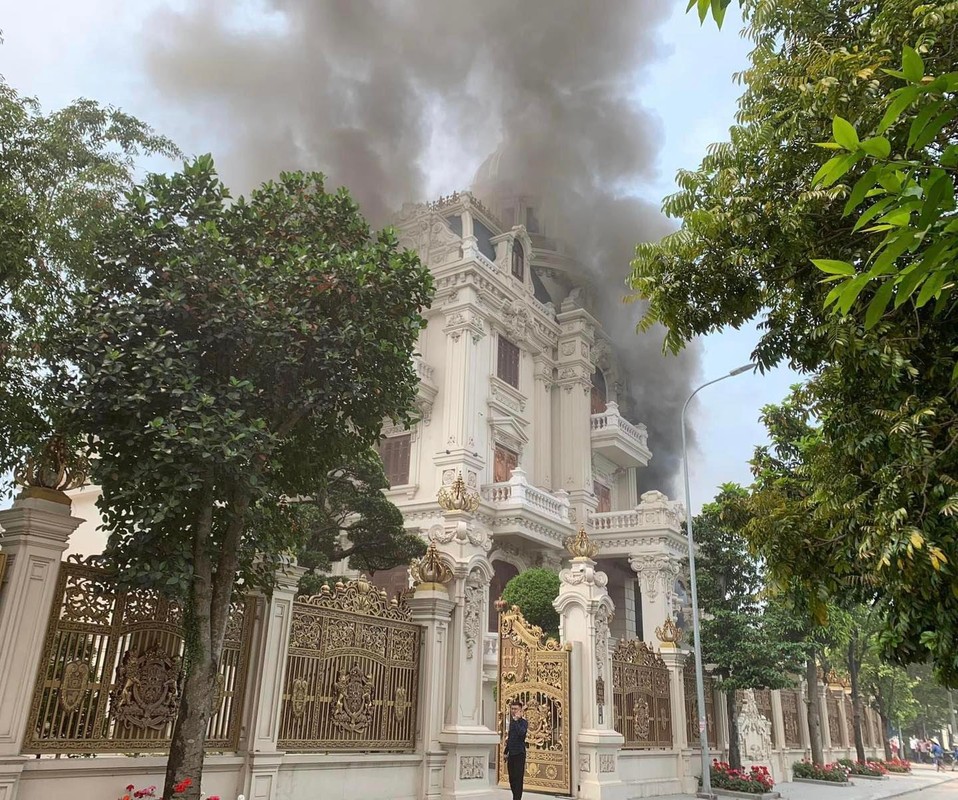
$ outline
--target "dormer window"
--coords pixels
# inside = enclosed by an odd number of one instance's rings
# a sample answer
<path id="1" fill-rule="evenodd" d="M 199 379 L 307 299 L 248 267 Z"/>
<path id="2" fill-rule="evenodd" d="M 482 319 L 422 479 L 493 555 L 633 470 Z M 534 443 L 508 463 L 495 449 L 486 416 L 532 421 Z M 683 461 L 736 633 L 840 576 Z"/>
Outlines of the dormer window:
<path id="1" fill-rule="evenodd" d="M 521 243 L 517 240 L 513 241 L 512 258 L 512 275 L 520 281 L 524 281 L 524 253 Z"/>

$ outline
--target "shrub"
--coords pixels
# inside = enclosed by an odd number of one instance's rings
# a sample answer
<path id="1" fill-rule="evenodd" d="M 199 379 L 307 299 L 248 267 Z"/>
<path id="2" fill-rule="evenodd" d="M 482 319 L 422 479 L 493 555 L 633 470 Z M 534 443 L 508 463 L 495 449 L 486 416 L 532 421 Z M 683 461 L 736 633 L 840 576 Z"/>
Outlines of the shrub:
<path id="1" fill-rule="evenodd" d="M 727 762 L 720 762 L 714 759 L 710 768 L 711 784 L 713 788 L 756 794 L 761 794 L 772 790 L 775 782 L 765 766 L 752 766 L 749 770 L 732 768 Z"/>
<path id="2" fill-rule="evenodd" d="M 854 761 L 846 758 L 840 759 L 836 762 L 849 769 L 851 775 L 882 776 L 887 774 L 888 770 L 882 762 L 876 761 Z"/>
<path id="3" fill-rule="evenodd" d="M 891 773 L 911 773 L 911 765 L 908 761 L 896 757 L 888 761 L 881 762 L 887 771 Z"/>
<path id="4" fill-rule="evenodd" d="M 846 782 L 851 769 L 837 762 L 823 765 L 814 764 L 806 760 L 793 763 L 793 777 L 841 783 Z"/>
<path id="5" fill-rule="evenodd" d="M 521 573 L 509 581 L 502 592 L 501 599 L 509 605 L 517 605 L 527 621 L 542 628 L 547 635 L 558 639 L 559 633 L 559 616 L 553 606 L 553 601 L 558 597 L 560 586 L 559 574 L 542 568 L 532 568 Z"/>

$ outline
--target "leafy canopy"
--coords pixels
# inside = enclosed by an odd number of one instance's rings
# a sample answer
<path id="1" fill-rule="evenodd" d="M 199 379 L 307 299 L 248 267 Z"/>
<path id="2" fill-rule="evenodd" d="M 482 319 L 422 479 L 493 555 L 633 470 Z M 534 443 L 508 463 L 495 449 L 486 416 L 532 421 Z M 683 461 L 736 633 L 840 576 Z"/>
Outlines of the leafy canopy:
<path id="1" fill-rule="evenodd" d="M 98 236 L 114 218 L 123 193 L 132 186 L 132 175 L 138 155 L 176 156 L 176 147 L 136 118 L 88 100 L 79 100 L 56 112 L 45 114 L 35 99 L 22 96 L 0 77 L 0 296 L 4 299 L 0 306 L 0 475 L 18 467 L 28 453 L 36 452 L 57 428 L 61 407 L 52 377 L 64 359 L 58 348 L 59 331 L 77 295 L 96 270 L 94 250 Z"/>
<path id="2" fill-rule="evenodd" d="M 664 202 L 666 212 L 683 220 L 681 229 L 660 242 L 638 246 L 631 285 L 650 304 L 644 327 L 661 321 L 667 328 L 666 348 L 675 351 L 696 336 L 757 322 L 762 336 L 752 356 L 764 369 L 785 361 L 811 377 L 791 400 L 808 430 L 789 443 L 798 467 L 778 485 L 770 474 L 764 490 L 789 499 L 754 541 L 775 582 L 797 585 L 822 607 L 830 598 L 861 588 L 863 602 L 878 602 L 885 623 L 880 640 L 886 652 L 905 662 L 932 657 L 945 679 L 958 681 L 958 594 L 952 566 L 958 557 L 954 518 L 958 510 L 955 375 L 958 332 L 948 276 L 954 261 L 949 244 L 952 192 L 939 178 L 955 174 L 947 165 L 956 127 L 938 115 L 954 111 L 948 75 L 954 70 L 958 6 L 907 0 L 868 4 L 853 0 L 745 0 L 741 4 L 754 47 L 749 65 L 739 77 L 745 88 L 728 142 L 713 145 L 698 169 L 678 173 L 679 191 Z M 890 198 L 908 208 L 872 231 L 857 229 L 858 212 Z M 823 170 L 822 143 L 838 146 L 841 160 Z M 812 259 L 838 271 L 839 294 Z M 909 230 L 926 231 L 917 246 L 900 249 L 899 234 L 915 244 Z M 807 514 L 813 522 L 790 531 L 787 518 Z M 874 167 L 872 188 L 855 187 Z M 856 275 L 842 274 L 835 262 L 854 265 Z"/>
<path id="3" fill-rule="evenodd" d="M 520 573 L 508 581 L 501 595 L 501 600 L 510 605 L 518 606 L 526 620 L 531 624 L 539 626 L 548 637 L 559 638 L 559 615 L 553 605 L 560 592 L 560 580 L 557 573 L 543 568 L 531 568 Z"/>

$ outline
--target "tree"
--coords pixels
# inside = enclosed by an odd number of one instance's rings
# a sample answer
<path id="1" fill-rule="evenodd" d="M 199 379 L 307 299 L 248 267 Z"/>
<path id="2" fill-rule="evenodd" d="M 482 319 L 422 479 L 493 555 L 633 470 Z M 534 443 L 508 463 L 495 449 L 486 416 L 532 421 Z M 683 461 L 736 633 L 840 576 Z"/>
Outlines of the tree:
<path id="1" fill-rule="evenodd" d="M 557 573 L 543 568 L 531 568 L 520 573 L 508 581 L 501 595 L 501 600 L 507 604 L 518 606 L 529 623 L 540 627 L 546 635 L 558 639 L 559 635 L 559 615 L 552 604 L 558 596 L 560 588 L 560 580 Z"/>
<path id="2" fill-rule="evenodd" d="M 309 570 L 300 581 L 300 592 L 315 593 L 323 583 L 322 576 L 334 563 L 346 560 L 351 568 L 371 575 L 409 562 L 425 553 L 425 544 L 419 534 L 405 530 L 402 513 L 382 492 L 390 487 L 384 473 L 381 458 L 375 450 L 371 449 L 350 460 L 348 464 L 333 470 L 316 493 L 299 501 L 309 507 L 301 509 L 299 524 L 305 527 L 304 546 L 300 549 L 298 563 Z"/>
<path id="3" fill-rule="evenodd" d="M 917 706 L 912 693 L 914 682 L 909 676 L 904 668 L 887 662 L 879 657 L 876 648 L 871 648 L 862 661 L 860 675 L 862 687 L 874 697 L 874 707 L 880 719 L 886 761 L 893 757 L 888 739 L 894 729 L 900 730 L 911 723 L 917 714 Z"/>
<path id="4" fill-rule="evenodd" d="M 411 360 L 432 288 L 430 275 L 411 251 L 400 252 L 391 230 L 374 236 L 347 192 L 327 193 L 321 174 L 287 173 L 234 202 L 217 177 L 210 157 L 204 155 L 171 176 L 153 175 L 133 190 L 94 253 L 99 280 L 81 298 L 63 347 L 75 369 L 62 390 L 71 432 L 81 434 L 102 494 L 98 505 L 110 535 L 108 553 L 125 581 L 181 597 L 185 610 L 185 674 L 163 793 L 168 799 L 177 780 L 192 778 L 189 799 L 197 800 L 204 755 L 203 745 L 230 606 L 237 583 L 268 588 L 280 555 L 303 546 L 314 506 L 288 500 L 325 494 L 332 471 L 365 454 L 376 441 L 384 418 L 406 422 L 419 384 Z"/>
<path id="5" fill-rule="evenodd" d="M 661 321 L 667 328 L 666 348 L 676 351 L 693 337 L 759 320 L 762 336 L 752 357 L 764 368 L 786 361 L 811 376 L 793 400 L 814 424 L 801 446 L 804 501 L 819 527 L 806 548 L 785 525 L 766 528 L 766 558 L 775 582 L 799 584 L 821 608 L 857 581 L 882 615 L 881 646 L 901 662 L 932 659 L 943 679 L 958 682 L 958 597 L 950 591 L 958 548 L 953 532 L 958 505 L 958 450 L 953 445 L 958 422 L 958 396 L 954 385 L 958 332 L 952 305 L 889 302 L 882 316 L 868 315 L 867 306 L 887 282 L 870 277 L 853 307 L 842 302 L 837 315 L 825 308 L 831 289 L 812 258 L 872 267 L 879 257 L 871 234 L 889 235 L 889 227 L 864 236 L 844 210 L 859 181 L 874 164 L 864 155 L 847 151 L 849 169 L 836 183 L 821 186 L 822 149 L 816 145 L 833 139 L 836 117 L 852 121 L 856 131 L 876 132 L 901 86 L 899 64 L 905 45 L 921 50 L 923 73 L 944 76 L 953 66 L 958 17 L 953 9 L 911 0 L 862 5 L 854 0 L 801 0 L 745 3 L 741 4 L 755 48 L 741 78 L 746 87 L 729 141 L 712 147 L 698 170 L 679 172 L 680 191 L 664 202 L 666 212 L 683 218 L 682 229 L 658 243 L 638 246 L 632 284 L 649 305 L 644 327 Z M 883 133 L 892 153 L 908 153 L 911 126 L 937 99 L 922 94 Z M 903 204 L 932 191 L 921 168 L 915 167 L 918 184 L 904 191 Z M 946 121 L 926 154 L 944 154 L 954 133 Z M 950 225 L 946 190 L 935 224 Z M 924 256 L 917 250 L 902 256 L 903 272 Z M 839 124 L 840 137 L 850 145 L 850 132 Z M 934 275 L 948 269 L 943 261 L 935 261 Z M 908 218 L 921 225 L 921 211 Z M 878 187 L 897 196 L 898 188 Z"/>
<path id="6" fill-rule="evenodd" d="M 759 563 L 749 552 L 740 528 L 747 518 L 746 505 L 748 492 L 735 484 L 725 484 L 713 503 L 707 504 L 695 520 L 698 572 L 698 586 L 703 619 L 700 626 L 703 660 L 714 665 L 714 672 L 718 677 L 718 688 L 725 692 L 729 723 L 729 764 L 741 769 L 741 754 L 739 746 L 737 691 L 756 688 L 778 689 L 789 686 L 802 661 L 802 648 L 781 631 L 787 624 L 781 608 L 774 613 L 762 602 L 763 578 Z"/>
<path id="7" fill-rule="evenodd" d="M 35 99 L 22 96 L 0 77 L 0 295 L 5 299 L 0 306 L 0 475 L 20 468 L 28 455 L 35 454 L 58 430 L 59 401 L 53 378 L 63 358 L 57 347 L 59 326 L 68 316 L 74 298 L 95 271 L 93 252 L 98 235 L 115 216 L 123 191 L 132 185 L 131 177 L 137 156 L 178 154 L 174 144 L 135 118 L 116 109 L 81 99 L 58 111 L 45 115 Z"/>

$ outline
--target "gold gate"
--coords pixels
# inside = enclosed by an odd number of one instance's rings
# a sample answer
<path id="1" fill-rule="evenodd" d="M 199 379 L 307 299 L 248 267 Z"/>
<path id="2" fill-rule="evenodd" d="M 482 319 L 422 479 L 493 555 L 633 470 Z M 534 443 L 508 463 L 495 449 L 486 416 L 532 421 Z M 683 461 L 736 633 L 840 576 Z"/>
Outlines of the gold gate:
<path id="1" fill-rule="evenodd" d="M 517 700 L 523 704 L 528 725 L 525 787 L 527 791 L 570 795 L 571 791 L 571 711 L 570 650 L 553 639 L 546 639 L 541 629 L 528 623 L 515 605 L 509 608 L 499 600 L 499 668 L 497 698 L 497 727 L 505 742 L 510 704 Z M 508 786 L 508 778 L 503 749 L 502 745 L 498 749 L 498 776 L 500 786 Z"/>
<path id="2" fill-rule="evenodd" d="M 669 670 L 660 655 L 652 650 L 645 642 L 634 640 L 620 640 L 614 649 L 612 657 L 614 714 L 615 730 L 625 737 L 624 749 L 672 748 L 673 744 L 671 701 L 671 680 Z"/>

